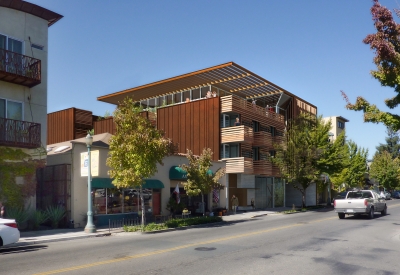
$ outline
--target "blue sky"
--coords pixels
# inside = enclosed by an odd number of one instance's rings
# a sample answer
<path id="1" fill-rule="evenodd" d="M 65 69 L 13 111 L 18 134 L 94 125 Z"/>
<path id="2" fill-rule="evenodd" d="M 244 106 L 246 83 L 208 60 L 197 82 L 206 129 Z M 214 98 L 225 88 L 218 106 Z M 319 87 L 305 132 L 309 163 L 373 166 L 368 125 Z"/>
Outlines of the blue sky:
<path id="1" fill-rule="evenodd" d="M 384 99 L 396 95 L 391 89 L 382 87 L 368 73 L 375 67 L 372 62 L 373 52 L 362 41 L 367 34 L 375 32 L 370 13 L 372 2 L 367 0 L 359 1 L 338 0 L 332 1 L 306 0 L 230 1 L 183 1 L 84 0 L 27 0 L 61 14 L 65 17 L 49 28 L 48 113 L 72 107 L 90 110 L 96 115 L 104 115 L 105 111 L 113 112 L 116 106 L 96 101 L 97 97 L 140 85 L 231 61 L 244 67 L 317 106 L 319 114 L 325 116 L 342 116 L 351 121 L 346 124 L 347 138 L 353 140 L 360 146 L 368 149 L 371 158 L 377 145 L 385 142 L 385 126 L 363 122 L 362 113 L 346 110 L 340 91 L 345 91 L 353 103 L 359 94 L 385 111 Z M 396 0 L 380 0 L 381 4 L 393 9 L 399 6 Z"/>

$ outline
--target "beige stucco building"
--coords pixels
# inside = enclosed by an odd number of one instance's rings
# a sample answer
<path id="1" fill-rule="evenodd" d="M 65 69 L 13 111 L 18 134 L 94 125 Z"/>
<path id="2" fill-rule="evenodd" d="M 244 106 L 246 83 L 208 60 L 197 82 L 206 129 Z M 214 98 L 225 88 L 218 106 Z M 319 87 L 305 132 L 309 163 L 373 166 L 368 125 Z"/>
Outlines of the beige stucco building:
<path id="1" fill-rule="evenodd" d="M 88 152 L 84 138 L 48 145 L 46 174 L 54 177 L 43 179 L 44 185 L 41 189 L 43 193 L 50 190 L 51 186 L 58 186 L 56 191 L 50 191 L 51 203 L 64 206 L 68 213 L 67 221 L 74 220 L 75 227 L 84 227 L 86 223 L 86 215 L 88 207 L 87 187 L 88 179 L 86 174 L 82 172 L 82 156 Z M 92 195 L 94 218 L 96 226 L 108 225 L 109 220 L 119 220 L 137 217 L 137 212 L 141 210 L 136 188 L 118 189 L 114 187 L 108 173 L 109 167 L 105 164 L 108 156 L 110 133 L 104 133 L 93 136 L 93 143 L 91 147 L 92 163 Z M 182 183 L 186 181 L 186 175 L 179 169 L 179 165 L 187 164 L 187 157 L 178 155 L 167 157 L 163 160 L 164 165 L 157 165 L 158 172 L 145 182 L 143 188 L 144 192 L 145 210 L 148 216 L 166 216 L 170 214 L 166 207 L 174 189 L 179 186 L 181 200 L 195 211 L 200 212 L 199 203 L 199 198 L 190 198 L 186 196 Z M 228 193 L 226 188 L 218 192 L 217 203 L 214 194 L 205 195 L 207 209 L 214 207 L 226 207 Z M 212 173 L 224 166 L 224 162 L 213 162 Z M 38 205 L 48 203 L 46 194 L 42 194 Z M 226 176 L 219 181 L 226 187 Z M 59 178 L 53 178 L 58 174 Z M 96 156 L 98 151 L 98 159 Z"/>
<path id="2" fill-rule="evenodd" d="M 0 1 L 0 129 L 4 132 L 0 137 L 0 146 L 6 146 L 29 149 L 34 149 L 46 145 L 47 97 L 48 53 L 48 28 L 63 16 L 39 6 L 20 0 L 12 1 Z"/>
<path id="3" fill-rule="evenodd" d="M 334 140 L 345 130 L 346 122 L 350 122 L 347 119 L 341 116 L 333 116 L 329 117 L 325 117 L 321 119 L 325 122 L 331 120 L 332 126 L 331 124 L 330 134 L 332 141 Z"/>

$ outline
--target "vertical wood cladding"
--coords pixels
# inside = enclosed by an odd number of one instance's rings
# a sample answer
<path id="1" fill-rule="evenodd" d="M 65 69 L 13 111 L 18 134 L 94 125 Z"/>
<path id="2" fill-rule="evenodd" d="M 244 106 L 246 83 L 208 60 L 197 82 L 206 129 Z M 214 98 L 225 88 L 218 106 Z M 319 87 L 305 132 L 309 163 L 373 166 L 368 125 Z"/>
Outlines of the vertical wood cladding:
<path id="1" fill-rule="evenodd" d="M 47 117 L 47 143 L 52 144 L 68 140 L 72 140 L 74 137 L 74 107 L 69 109 L 63 110 L 48 114 Z"/>
<path id="2" fill-rule="evenodd" d="M 86 136 L 88 130 L 90 130 L 93 128 L 92 121 L 92 112 L 75 108 L 69 108 L 69 109 L 58 111 L 47 115 L 47 143 L 52 144 L 71 140 L 79 138 Z"/>
<path id="3" fill-rule="evenodd" d="M 165 132 L 165 137 L 170 138 L 173 143 L 178 144 L 178 153 L 186 153 L 188 148 L 195 154 L 199 156 L 204 148 L 210 148 L 213 153 L 213 160 L 217 161 L 219 158 L 220 136 L 220 127 L 219 123 L 220 111 L 219 97 L 216 98 L 204 99 L 167 107 L 161 108 L 157 110 L 157 128 Z"/>
<path id="4" fill-rule="evenodd" d="M 93 121 L 93 125 L 94 133 L 96 134 L 109 133 L 113 135 L 116 133 L 116 129 L 115 124 L 113 120 L 113 117 L 109 117 L 101 120 Z"/>

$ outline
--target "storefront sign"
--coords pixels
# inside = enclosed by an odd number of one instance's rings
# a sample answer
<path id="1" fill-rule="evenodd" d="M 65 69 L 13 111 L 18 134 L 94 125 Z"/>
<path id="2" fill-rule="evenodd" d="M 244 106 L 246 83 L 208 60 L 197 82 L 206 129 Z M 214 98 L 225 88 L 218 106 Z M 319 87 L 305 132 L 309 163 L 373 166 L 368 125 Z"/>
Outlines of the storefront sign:
<path id="1" fill-rule="evenodd" d="M 98 176 L 99 174 L 99 150 L 94 150 L 96 151 L 91 151 L 91 175 L 94 176 Z M 87 177 L 88 175 L 88 152 L 83 152 L 85 153 L 81 153 L 81 176 L 83 177 Z"/>

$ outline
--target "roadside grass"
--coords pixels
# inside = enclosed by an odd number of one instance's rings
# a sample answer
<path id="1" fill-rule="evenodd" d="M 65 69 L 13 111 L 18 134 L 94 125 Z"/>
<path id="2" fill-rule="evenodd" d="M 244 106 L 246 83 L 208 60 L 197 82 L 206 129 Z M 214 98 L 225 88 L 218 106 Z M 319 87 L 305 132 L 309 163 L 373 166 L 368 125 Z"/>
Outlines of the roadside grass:
<path id="1" fill-rule="evenodd" d="M 194 225 L 213 223 L 222 221 L 222 218 L 217 216 L 213 216 L 215 217 L 198 217 L 179 219 L 172 219 L 160 224 L 152 223 L 147 224 L 143 228 L 141 225 L 133 226 L 124 226 L 123 229 L 126 232 L 147 232 L 165 230 L 171 228 L 176 228 L 189 226 Z"/>

